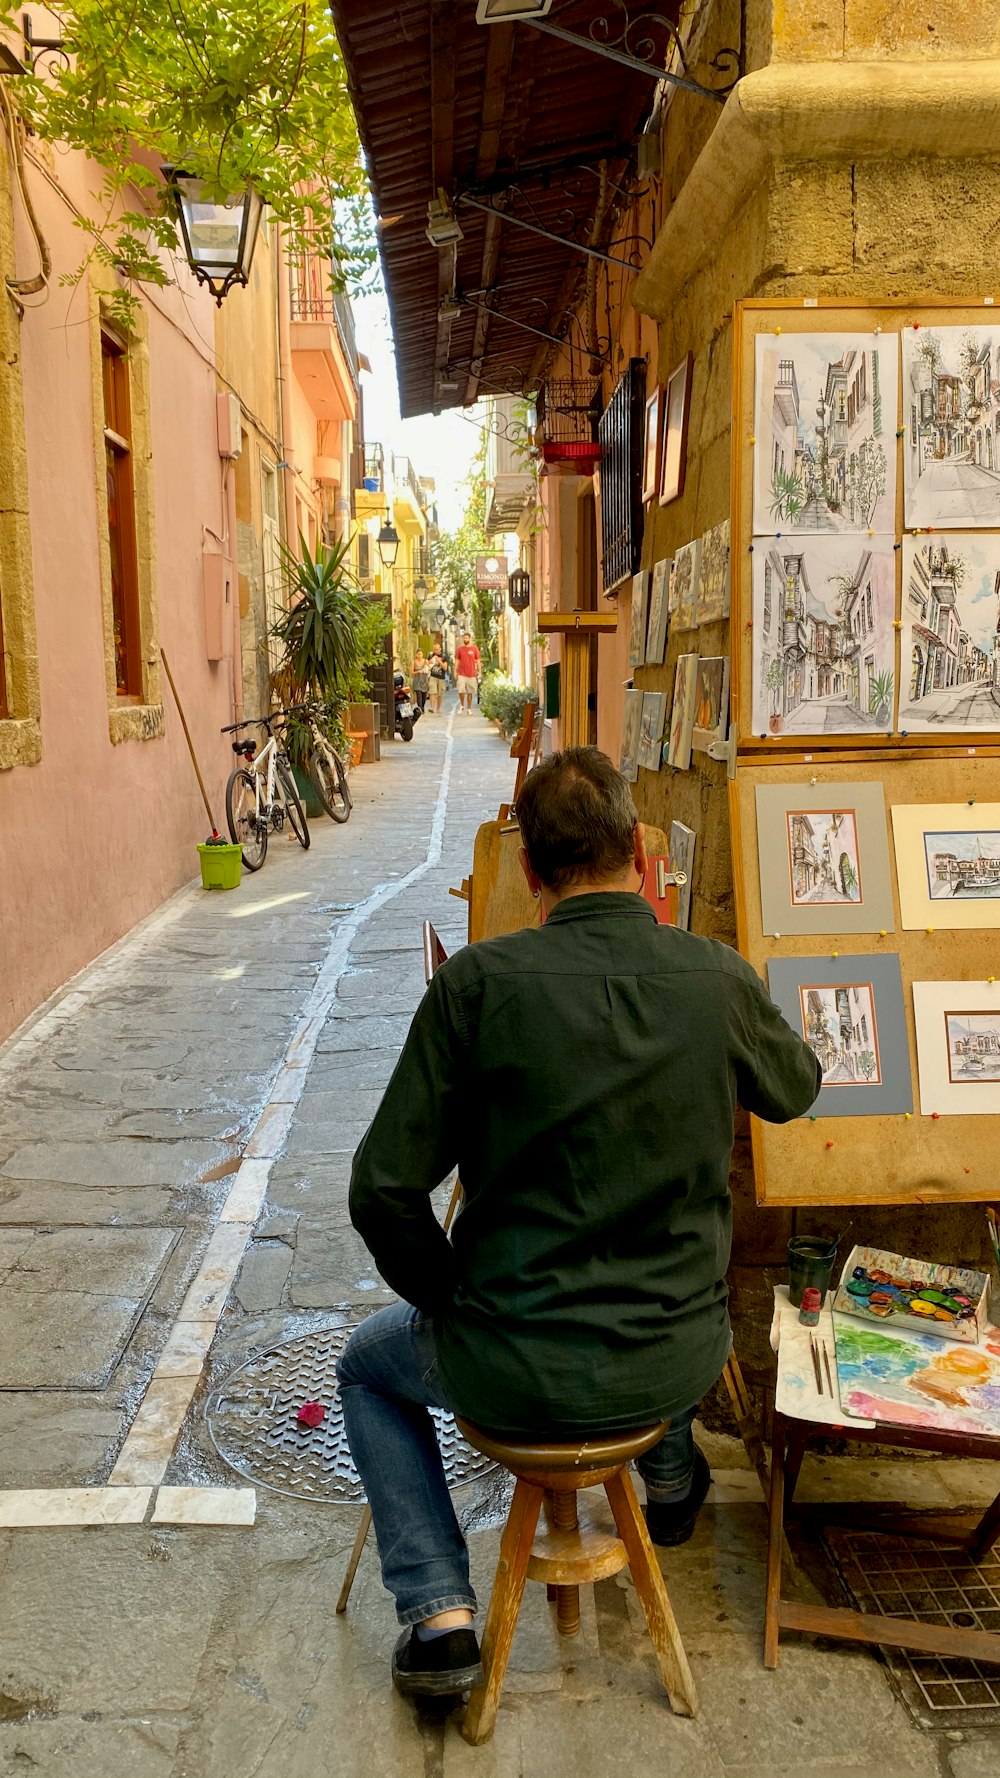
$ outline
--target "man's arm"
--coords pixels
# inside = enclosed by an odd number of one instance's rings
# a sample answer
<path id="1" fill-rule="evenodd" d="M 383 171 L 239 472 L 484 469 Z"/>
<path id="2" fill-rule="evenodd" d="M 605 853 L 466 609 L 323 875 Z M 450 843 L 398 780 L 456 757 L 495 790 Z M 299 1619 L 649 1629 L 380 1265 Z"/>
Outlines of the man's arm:
<path id="1" fill-rule="evenodd" d="M 745 1042 L 737 1059 L 737 1087 L 739 1102 L 745 1109 L 770 1122 L 782 1123 L 805 1114 L 814 1102 L 822 1084 L 822 1070 L 815 1054 L 787 1022 L 748 965 L 747 972 L 747 989 L 751 999 L 751 1010 Z"/>
<path id="2" fill-rule="evenodd" d="M 461 1075 L 466 1043 L 452 998 L 439 972 L 430 985 L 416 1013 L 400 1058 L 372 1124 L 354 1156 L 349 1202 L 351 1217 L 387 1283 L 405 1300 L 429 1314 L 450 1303 L 456 1280 L 454 1252 L 433 1212 L 429 1196 L 456 1164 L 462 1100 Z"/>

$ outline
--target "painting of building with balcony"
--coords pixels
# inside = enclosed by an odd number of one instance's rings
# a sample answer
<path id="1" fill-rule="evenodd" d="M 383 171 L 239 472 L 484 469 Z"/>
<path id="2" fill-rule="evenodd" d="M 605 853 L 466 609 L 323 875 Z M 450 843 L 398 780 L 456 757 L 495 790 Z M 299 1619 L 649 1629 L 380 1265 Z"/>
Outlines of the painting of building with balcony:
<path id="1" fill-rule="evenodd" d="M 802 1029 L 806 1042 L 818 1059 L 823 1072 L 823 1086 L 881 1086 L 881 1074 L 872 985 L 868 982 L 843 985 L 800 986 Z"/>
<path id="2" fill-rule="evenodd" d="M 759 335 L 756 339 L 753 527 L 755 534 L 834 534 L 892 531 L 895 523 L 895 423 L 898 382 L 898 348 L 896 335 L 799 334 Z"/>
<path id="3" fill-rule="evenodd" d="M 753 674 L 752 727 L 756 734 L 810 735 L 887 732 L 892 729 L 895 683 L 895 571 L 892 537 L 884 536 L 862 541 L 857 538 L 755 539 L 753 559 Z"/>
<path id="4" fill-rule="evenodd" d="M 862 903 L 862 890 L 856 815 L 853 810 L 799 810 L 786 814 L 791 903 L 793 907 L 833 903 Z"/>
<path id="5" fill-rule="evenodd" d="M 946 1013 L 945 1018 L 947 1034 L 949 1080 L 953 1083 L 980 1081 L 1000 1082 L 1000 1015 L 968 1013 Z"/>
<path id="6" fill-rule="evenodd" d="M 973 534 L 903 539 L 903 576 L 900 726 L 909 729 L 949 729 L 991 731 L 1000 729 L 1000 538 Z"/>
<path id="7" fill-rule="evenodd" d="M 923 836 L 929 897 L 933 900 L 1000 900 L 1000 832 L 977 830 L 926 832 Z"/>
<path id="8" fill-rule="evenodd" d="M 969 328 L 906 328 L 903 334 L 904 520 L 908 527 L 987 528 L 1000 526 L 1000 326 L 978 326 Z"/>

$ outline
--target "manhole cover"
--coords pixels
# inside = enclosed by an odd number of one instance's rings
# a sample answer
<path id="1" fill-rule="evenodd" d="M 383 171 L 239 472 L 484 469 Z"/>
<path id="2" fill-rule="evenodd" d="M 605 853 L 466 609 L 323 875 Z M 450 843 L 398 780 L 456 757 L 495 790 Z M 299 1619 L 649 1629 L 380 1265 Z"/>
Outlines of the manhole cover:
<path id="1" fill-rule="evenodd" d="M 205 1414 L 209 1434 L 220 1457 L 242 1477 L 281 1494 L 333 1503 L 364 1502 L 365 1494 L 348 1449 L 334 1367 L 353 1330 L 353 1324 L 309 1333 L 261 1354 L 231 1374 L 209 1400 Z M 432 1409 L 450 1489 L 484 1478 L 498 1466 L 471 1448 L 461 1436 L 450 1413 Z M 323 1423 L 314 1430 L 298 1423 L 297 1412 L 305 1401 L 318 1401 L 328 1409 Z"/>

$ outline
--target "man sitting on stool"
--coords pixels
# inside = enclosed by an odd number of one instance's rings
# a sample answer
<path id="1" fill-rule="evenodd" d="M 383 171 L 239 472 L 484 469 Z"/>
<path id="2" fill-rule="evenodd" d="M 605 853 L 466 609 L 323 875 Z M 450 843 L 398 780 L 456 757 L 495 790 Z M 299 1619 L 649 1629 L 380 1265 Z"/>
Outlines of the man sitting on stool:
<path id="1" fill-rule="evenodd" d="M 350 1200 L 352 1219 L 400 1303 L 372 1314 L 354 1332 L 338 1367 L 347 1436 L 371 1506 L 384 1577 L 404 1629 L 393 1654 L 393 1679 L 405 1696 L 455 1695 L 481 1679 L 467 1551 L 448 1491 L 429 1406 L 453 1410 L 482 1426 L 543 1441 L 579 1439 L 670 1420 L 670 1430 L 640 1461 L 651 1540 L 665 1546 L 689 1539 L 711 1481 L 691 1433 L 697 1405 L 722 1372 L 731 1344 L 725 1279 L 731 1243 L 730 1165 L 736 1104 L 778 1123 L 806 1113 L 822 1081 L 817 1059 L 773 1005 L 752 968 L 728 946 L 659 924 L 640 891 L 648 859 L 628 784 L 596 748 L 576 748 L 552 755 L 528 774 L 517 803 L 525 875 L 546 916 L 544 925 L 466 947 L 441 967 L 427 990 L 374 1121 L 355 1155 Z M 429 1196 L 457 1165 L 466 1198 L 449 1240 L 434 1215 Z"/>

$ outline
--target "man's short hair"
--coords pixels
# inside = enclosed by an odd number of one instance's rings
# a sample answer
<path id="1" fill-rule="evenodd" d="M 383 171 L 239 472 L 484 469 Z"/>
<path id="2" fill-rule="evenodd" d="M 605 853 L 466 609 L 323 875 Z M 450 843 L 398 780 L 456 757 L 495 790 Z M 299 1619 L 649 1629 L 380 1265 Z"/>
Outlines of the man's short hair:
<path id="1" fill-rule="evenodd" d="M 471 633 L 468 629 L 463 632 L 463 637 L 470 637 Z"/>
<path id="2" fill-rule="evenodd" d="M 601 881 L 621 875 L 634 856 L 634 832 L 638 820 L 629 786 L 604 753 L 594 747 L 575 747 L 551 754 L 527 774 L 515 807 L 522 840 L 532 871 L 547 888 L 561 890 L 579 883 Z"/>

